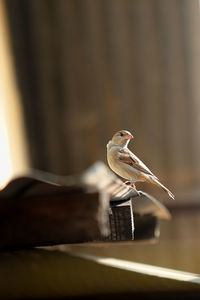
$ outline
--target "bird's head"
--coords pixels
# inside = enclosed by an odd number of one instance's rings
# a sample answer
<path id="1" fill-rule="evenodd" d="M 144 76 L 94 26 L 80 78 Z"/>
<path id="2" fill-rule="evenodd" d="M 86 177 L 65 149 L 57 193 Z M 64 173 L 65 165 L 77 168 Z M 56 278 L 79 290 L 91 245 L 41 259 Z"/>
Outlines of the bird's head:
<path id="1" fill-rule="evenodd" d="M 129 131 L 125 130 L 121 130 L 117 132 L 116 132 L 113 137 L 112 140 L 113 144 L 123 147 L 127 147 L 128 144 L 131 139 L 133 139 L 133 136 Z"/>

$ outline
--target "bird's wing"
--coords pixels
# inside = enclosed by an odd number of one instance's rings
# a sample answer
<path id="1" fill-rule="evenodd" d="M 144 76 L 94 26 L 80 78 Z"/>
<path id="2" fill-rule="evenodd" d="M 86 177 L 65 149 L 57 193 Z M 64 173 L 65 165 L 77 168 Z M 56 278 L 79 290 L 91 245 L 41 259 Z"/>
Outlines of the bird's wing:
<path id="1" fill-rule="evenodd" d="M 153 176 L 155 178 L 157 178 L 148 168 L 141 160 L 128 149 L 127 148 L 123 148 L 118 151 L 118 156 L 119 160 L 126 164 L 130 165 L 131 166 L 141 172 L 145 173 L 145 174 Z"/>

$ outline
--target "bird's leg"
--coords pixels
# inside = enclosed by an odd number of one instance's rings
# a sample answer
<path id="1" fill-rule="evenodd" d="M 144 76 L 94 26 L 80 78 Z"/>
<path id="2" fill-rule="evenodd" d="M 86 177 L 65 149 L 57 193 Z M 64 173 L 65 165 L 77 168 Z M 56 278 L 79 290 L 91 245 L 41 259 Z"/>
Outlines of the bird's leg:
<path id="1" fill-rule="evenodd" d="M 136 187 L 132 182 L 131 186 L 134 192 L 136 189 Z"/>

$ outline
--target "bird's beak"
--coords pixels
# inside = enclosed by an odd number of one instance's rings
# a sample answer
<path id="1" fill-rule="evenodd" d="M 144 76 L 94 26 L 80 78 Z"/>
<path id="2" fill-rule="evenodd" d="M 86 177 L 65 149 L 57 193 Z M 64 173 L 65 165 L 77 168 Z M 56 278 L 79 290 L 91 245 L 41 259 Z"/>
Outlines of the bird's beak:
<path id="1" fill-rule="evenodd" d="M 128 140 L 130 140 L 134 137 L 131 135 L 126 135 L 126 137 L 124 137 Z"/>

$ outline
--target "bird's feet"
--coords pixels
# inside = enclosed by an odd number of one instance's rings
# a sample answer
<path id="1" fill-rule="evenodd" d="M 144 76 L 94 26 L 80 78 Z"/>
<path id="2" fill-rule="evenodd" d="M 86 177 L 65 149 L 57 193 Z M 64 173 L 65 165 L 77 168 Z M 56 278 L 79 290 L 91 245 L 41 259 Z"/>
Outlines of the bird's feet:
<path id="1" fill-rule="evenodd" d="M 132 185 L 130 181 L 125 181 L 124 183 L 127 185 L 131 186 L 134 192 L 136 190 L 136 186 L 132 183 Z"/>

